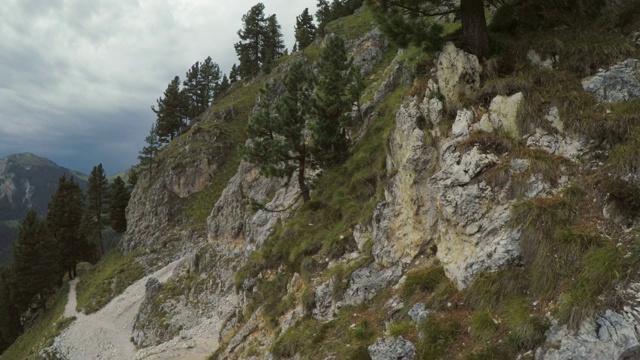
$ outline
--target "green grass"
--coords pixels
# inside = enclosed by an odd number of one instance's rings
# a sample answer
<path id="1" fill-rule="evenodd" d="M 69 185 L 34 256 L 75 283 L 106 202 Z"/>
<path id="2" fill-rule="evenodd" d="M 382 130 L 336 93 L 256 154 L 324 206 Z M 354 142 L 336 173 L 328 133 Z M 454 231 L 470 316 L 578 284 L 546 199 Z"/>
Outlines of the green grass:
<path id="1" fill-rule="evenodd" d="M 417 293 L 431 293 L 443 282 L 448 280 L 442 267 L 428 267 L 421 269 L 412 271 L 407 273 L 405 282 L 402 287 L 401 294 L 403 297 L 407 298 Z"/>
<path id="2" fill-rule="evenodd" d="M 76 318 L 62 318 L 68 297 L 69 287 L 66 283 L 50 300 L 49 308 L 37 321 L 33 326 L 25 331 L 0 357 L 1 360 L 14 360 L 18 359 L 33 360 L 41 359 L 40 352 L 53 344 L 53 340 L 73 322 Z"/>
<path id="3" fill-rule="evenodd" d="M 136 260 L 137 253 L 133 252 L 123 256 L 118 250 L 112 249 L 92 268 L 82 275 L 77 287 L 77 310 L 82 311 L 86 314 L 90 314 L 99 310 L 114 298 L 119 295 L 130 285 L 144 276 L 144 272 L 143 268 Z"/>
<path id="4" fill-rule="evenodd" d="M 334 33 L 346 40 L 353 40 L 358 39 L 369 32 L 374 28 L 372 12 L 366 7 L 364 7 L 362 12 L 357 13 L 353 15 L 341 18 L 327 24 L 325 31 L 327 34 Z"/>

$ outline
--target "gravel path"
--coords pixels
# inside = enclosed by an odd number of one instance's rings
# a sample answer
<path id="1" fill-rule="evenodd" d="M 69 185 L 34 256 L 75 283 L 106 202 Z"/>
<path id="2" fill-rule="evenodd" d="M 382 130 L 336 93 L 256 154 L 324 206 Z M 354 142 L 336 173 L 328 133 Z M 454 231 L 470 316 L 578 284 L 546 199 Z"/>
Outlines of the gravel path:
<path id="1" fill-rule="evenodd" d="M 151 277 L 157 278 L 160 282 L 164 282 L 171 276 L 173 271 L 181 260 L 169 264 L 155 273 L 141 279 L 130 286 L 120 295 L 114 299 L 102 309 L 92 315 L 86 315 L 76 312 L 76 289 L 77 279 L 71 282 L 69 298 L 65 311 L 65 317 L 75 316 L 77 319 L 70 325 L 68 329 L 55 340 L 55 347 L 70 360 L 111 359 L 125 360 L 134 358 L 136 354 L 136 349 L 130 339 L 134 320 L 140 305 L 144 299 L 146 282 Z"/>

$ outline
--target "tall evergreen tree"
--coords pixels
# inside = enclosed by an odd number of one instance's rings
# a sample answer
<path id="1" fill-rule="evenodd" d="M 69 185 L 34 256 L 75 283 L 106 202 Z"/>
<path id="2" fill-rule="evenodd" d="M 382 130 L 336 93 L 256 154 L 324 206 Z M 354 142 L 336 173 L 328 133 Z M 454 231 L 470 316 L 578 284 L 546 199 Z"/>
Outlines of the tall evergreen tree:
<path id="1" fill-rule="evenodd" d="M 45 222 L 39 219 L 35 211 L 30 211 L 20 225 L 17 238 L 13 250 L 13 272 L 16 286 L 14 303 L 20 311 L 25 311 L 36 298 L 41 308 L 46 309 L 46 299 L 50 291 L 54 289 L 60 273 L 57 269 L 57 253 L 56 244 L 50 236 Z"/>
<path id="2" fill-rule="evenodd" d="M 406 46 L 411 43 L 425 47 L 431 47 L 439 44 L 438 40 L 443 30 L 442 26 L 431 21 L 432 16 L 437 16 L 458 13 L 461 19 L 463 39 L 468 50 L 480 58 L 486 58 L 489 54 L 489 39 L 485 15 L 484 0 L 462 0 L 458 2 L 446 0 L 366 0 L 368 5 L 373 11 L 375 19 L 384 33 L 400 46 Z"/>
<path id="3" fill-rule="evenodd" d="M 316 28 L 313 22 L 313 18 L 310 14 L 308 8 L 305 8 L 301 15 L 296 17 L 295 31 L 295 35 L 296 45 L 297 50 L 303 50 L 312 43 L 315 38 Z"/>
<path id="4" fill-rule="evenodd" d="M 230 84 L 234 84 L 233 83 L 239 80 L 240 75 L 239 70 L 236 64 L 233 64 L 229 74 L 229 80 Z"/>
<path id="5" fill-rule="evenodd" d="M 119 233 L 125 233 L 127 226 L 126 213 L 126 209 L 130 198 L 130 194 L 125 183 L 119 175 L 110 187 L 109 190 L 109 207 L 110 223 L 112 228 Z"/>
<path id="6" fill-rule="evenodd" d="M 217 96 L 216 91 L 221 79 L 221 73 L 219 65 L 213 61 L 209 55 L 203 62 L 200 69 L 200 88 L 199 92 L 200 96 L 202 109 L 201 113 L 208 109 Z"/>
<path id="7" fill-rule="evenodd" d="M 257 75 L 263 62 L 262 53 L 266 20 L 264 13 L 264 3 L 258 3 L 251 8 L 242 18 L 243 25 L 243 29 L 239 30 L 238 35 L 241 41 L 233 45 L 240 61 L 239 71 L 240 77 L 244 79 Z"/>
<path id="8" fill-rule="evenodd" d="M 185 93 L 180 90 L 180 79 L 177 75 L 169 84 L 164 93 L 164 96 L 157 100 L 157 109 L 152 106 L 152 110 L 157 116 L 155 131 L 158 136 L 160 141 L 167 142 L 171 140 L 182 132 L 186 128 L 185 117 L 188 107 L 188 100 L 185 96 Z"/>
<path id="9" fill-rule="evenodd" d="M 200 72 L 200 64 L 198 61 L 187 71 L 183 85 L 183 89 L 178 91 L 182 93 L 185 100 L 186 111 L 184 113 L 191 124 L 195 119 L 195 118 L 203 112 L 205 108 L 203 102 L 202 83 L 201 85 L 202 78 Z"/>
<path id="10" fill-rule="evenodd" d="M 224 96 L 229 90 L 231 86 L 229 79 L 226 74 L 224 74 L 222 80 L 216 85 L 215 92 L 216 96 L 215 94 L 216 99 L 218 99 Z"/>
<path id="11" fill-rule="evenodd" d="M 153 177 L 153 171 L 155 166 L 156 160 L 156 156 L 160 148 L 160 142 L 159 138 L 157 134 L 156 125 L 153 125 L 151 129 L 150 134 L 144 139 L 147 144 L 140 152 L 138 158 L 140 161 L 140 165 L 142 169 L 146 169 L 149 175 L 149 182 Z"/>
<path id="12" fill-rule="evenodd" d="M 21 311 L 16 307 L 16 282 L 11 269 L 2 269 L 0 272 L 0 353 L 1 353 L 12 344 L 15 339 L 21 334 L 23 329 L 20 320 Z"/>
<path id="13" fill-rule="evenodd" d="M 306 132 L 306 125 L 311 111 L 310 96 L 310 80 L 307 76 L 308 71 L 302 62 L 296 62 L 291 67 L 285 81 L 286 92 L 276 106 L 274 111 L 272 92 L 268 86 L 261 91 L 261 96 L 258 104 L 259 110 L 249 121 L 247 129 L 251 142 L 246 146 L 240 147 L 244 159 L 260 166 L 261 173 L 267 176 L 284 177 L 290 178 L 296 174 L 302 197 L 307 202 L 310 198 L 309 189 L 305 175 L 306 171 L 315 168 L 307 145 Z"/>
<path id="14" fill-rule="evenodd" d="M 47 224 L 52 236 L 56 240 L 60 257 L 59 262 L 63 269 L 68 272 L 70 279 L 76 278 L 76 264 L 87 257 L 88 245 L 80 228 L 82 221 L 84 210 L 84 196 L 78 184 L 71 179 L 67 180 L 64 176 L 59 179 L 58 187 L 48 205 Z"/>
<path id="15" fill-rule="evenodd" d="M 313 149 L 315 159 L 322 165 L 332 165 L 342 162 L 348 155 L 349 143 L 346 133 L 352 102 L 348 93 L 350 82 L 349 74 L 350 64 L 347 58 L 344 42 L 339 36 L 333 36 L 321 53 L 318 63 L 318 72 L 314 97 L 314 111 L 315 120 L 312 127 Z"/>
<path id="16" fill-rule="evenodd" d="M 134 166 L 134 167 L 130 168 L 127 173 L 127 181 L 128 189 L 132 191 L 135 187 L 138 181 L 139 177 L 139 172 L 138 168 Z"/>
<path id="17" fill-rule="evenodd" d="M 102 235 L 102 231 L 106 226 L 107 222 L 104 216 L 107 212 L 107 193 L 108 189 L 106 175 L 101 163 L 93 168 L 88 179 L 87 198 L 88 202 L 86 210 L 89 225 L 88 229 L 89 233 L 85 234 L 90 238 L 95 240 L 101 256 L 104 255 L 105 251 Z"/>
<path id="18" fill-rule="evenodd" d="M 265 25 L 263 45 L 261 50 L 262 68 L 265 72 L 270 72 L 274 61 L 285 54 L 285 47 L 281 31 L 281 27 L 278 22 L 275 14 L 268 17 Z"/>

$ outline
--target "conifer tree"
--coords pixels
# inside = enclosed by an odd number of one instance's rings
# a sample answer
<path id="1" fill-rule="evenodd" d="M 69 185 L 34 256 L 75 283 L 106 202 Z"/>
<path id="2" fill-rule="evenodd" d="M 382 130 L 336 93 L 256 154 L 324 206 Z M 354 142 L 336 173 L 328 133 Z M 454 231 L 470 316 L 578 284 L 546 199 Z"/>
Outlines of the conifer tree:
<path id="1" fill-rule="evenodd" d="M 489 38 L 485 15 L 484 0 L 462 0 L 458 2 L 446 0 L 367 0 L 368 7 L 373 10 L 374 17 L 384 33 L 400 46 L 406 46 L 412 43 L 429 49 L 440 46 L 440 40 L 443 30 L 442 26 L 431 21 L 431 17 L 456 13 L 460 15 L 462 27 L 462 37 L 468 50 L 480 58 L 486 58 L 489 54 Z"/>
<path id="2" fill-rule="evenodd" d="M 139 170 L 135 166 L 131 168 L 130 168 L 127 173 L 127 182 L 128 188 L 131 192 L 134 189 L 138 181 L 139 177 Z"/>
<path id="3" fill-rule="evenodd" d="M 247 129 L 251 142 L 247 145 L 240 148 L 244 159 L 260 166 L 262 175 L 292 178 L 295 174 L 304 201 L 308 201 L 310 197 L 305 172 L 316 167 L 312 160 L 305 135 L 306 125 L 311 111 L 310 96 L 310 80 L 307 76 L 307 70 L 302 62 L 296 62 L 291 67 L 285 81 L 286 91 L 274 109 L 271 89 L 268 86 L 262 89 L 257 112 L 249 121 Z"/>
<path id="4" fill-rule="evenodd" d="M 315 159 L 323 166 L 331 165 L 340 163 L 348 156 L 349 142 L 346 135 L 346 130 L 352 103 L 348 91 L 350 83 L 349 75 L 350 63 L 347 58 L 344 42 L 339 36 L 333 36 L 321 53 L 318 63 L 318 71 L 314 96 L 314 105 L 313 109 L 315 120 L 312 127 L 313 149 Z"/>
<path id="5" fill-rule="evenodd" d="M 312 43 L 315 38 L 316 28 L 313 22 L 313 18 L 310 14 L 308 8 L 305 8 L 301 15 L 296 17 L 295 32 L 295 38 L 296 42 L 294 49 L 300 50 L 304 49 Z"/>
<path id="6" fill-rule="evenodd" d="M 1 353 L 12 344 L 15 339 L 21 334 L 23 329 L 20 319 L 21 310 L 16 307 L 16 282 L 13 275 L 13 271 L 9 268 L 5 268 L 0 271 L 0 353 Z"/>
<path id="7" fill-rule="evenodd" d="M 76 277 L 76 267 L 77 263 L 87 257 L 88 245 L 84 236 L 80 228 L 82 221 L 84 210 L 84 196 L 78 184 L 71 179 L 67 180 L 64 176 L 59 179 L 58 187 L 48 205 L 47 221 L 47 225 L 58 246 L 59 262 L 65 272 L 67 271 L 71 280 Z"/>
<path id="8" fill-rule="evenodd" d="M 202 98 L 203 94 L 201 93 L 202 89 L 202 83 L 201 85 L 202 78 L 200 72 L 200 62 L 198 61 L 186 72 L 185 79 L 182 83 L 183 87 L 181 91 L 178 86 L 178 92 L 182 93 L 185 103 L 185 109 L 184 114 L 191 124 L 194 121 L 196 117 L 204 111 L 203 99 Z"/>
<path id="9" fill-rule="evenodd" d="M 363 121 L 360 99 L 366 87 L 361 71 L 360 67 L 352 64 L 349 70 L 349 77 L 350 83 L 348 87 L 348 92 L 351 103 L 355 103 L 358 114 L 359 121 Z"/>
<path id="10" fill-rule="evenodd" d="M 160 141 L 167 142 L 171 140 L 182 132 L 186 126 L 185 117 L 188 107 L 188 100 L 185 95 L 180 89 L 180 79 L 177 75 L 169 84 L 162 97 L 157 100 L 157 109 L 152 106 L 152 110 L 157 116 L 155 131 L 158 136 Z"/>
<path id="11" fill-rule="evenodd" d="M 125 233 L 127 226 L 126 213 L 126 209 L 130 198 L 130 194 L 125 183 L 119 175 L 110 187 L 109 190 L 109 211 L 111 227 L 118 233 Z"/>
<path id="12" fill-rule="evenodd" d="M 268 17 L 265 25 L 263 45 L 261 50 L 262 56 L 262 68 L 266 73 L 270 72 L 274 61 L 285 54 L 285 47 L 281 31 L 281 27 L 278 22 L 275 14 Z"/>
<path id="13" fill-rule="evenodd" d="M 239 80 L 240 75 L 239 70 L 236 64 L 233 64 L 229 74 L 229 80 L 230 84 L 234 84 L 233 83 Z"/>
<path id="14" fill-rule="evenodd" d="M 222 79 L 217 85 L 215 89 L 215 98 L 218 99 L 224 96 L 229 90 L 231 86 L 229 79 L 226 74 L 224 74 Z"/>
<path id="15" fill-rule="evenodd" d="M 106 225 L 106 220 L 103 218 L 107 211 L 107 193 L 108 189 L 106 176 L 102 164 L 93 167 L 88 179 L 87 198 L 88 202 L 86 212 L 89 227 L 88 228 L 89 233 L 85 234 L 90 238 L 96 240 L 100 256 L 104 255 L 105 251 L 102 235 L 102 231 Z"/>
<path id="16" fill-rule="evenodd" d="M 15 296 L 14 303 L 20 311 L 25 311 L 36 297 L 40 307 L 46 310 L 46 301 L 48 293 L 54 289 L 60 273 L 57 268 L 57 257 L 56 244 L 50 236 L 45 222 L 39 219 L 35 211 L 30 211 L 20 225 L 17 238 L 13 250 L 13 275 L 15 279 Z"/>
<path id="17" fill-rule="evenodd" d="M 242 18 L 243 25 L 243 29 L 237 31 L 241 41 L 233 45 L 240 61 L 240 65 L 238 69 L 241 79 L 249 78 L 258 74 L 263 60 L 262 55 L 266 19 L 264 13 L 264 4 L 258 3 L 251 8 Z"/>
<path id="18" fill-rule="evenodd" d="M 151 129 L 150 134 L 144 139 L 147 144 L 140 152 L 138 158 L 140 161 L 140 165 L 142 169 L 146 169 L 149 175 L 149 182 L 153 177 L 153 172 L 155 165 L 155 159 L 157 154 L 160 149 L 160 142 L 159 138 L 157 134 L 156 125 L 153 125 Z"/>
<path id="19" fill-rule="evenodd" d="M 211 106 L 216 97 L 216 91 L 221 79 L 221 73 L 219 65 L 213 61 L 209 55 L 203 62 L 200 69 L 200 85 L 201 87 L 199 91 L 201 101 L 202 113 Z"/>

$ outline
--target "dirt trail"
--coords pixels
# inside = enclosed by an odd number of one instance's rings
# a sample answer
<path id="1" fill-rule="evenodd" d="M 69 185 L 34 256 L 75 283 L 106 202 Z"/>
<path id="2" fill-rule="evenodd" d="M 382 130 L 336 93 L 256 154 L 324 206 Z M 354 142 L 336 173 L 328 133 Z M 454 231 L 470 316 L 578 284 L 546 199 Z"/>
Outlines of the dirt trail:
<path id="1" fill-rule="evenodd" d="M 70 283 L 69 299 L 65 311 L 65 317 L 75 316 L 77 318 L 64 333 L 56 339 L 56 346 L 62 354 L 67 355 L 68 360 L 107 359 L 133 359 L 136 354 L 136 348 L 130 340 L 135 316 L 144 298 L 146 281 L 151 277 L 155 277 L 161 282 L 165 282 L 170 276 L 181 260 L 171 263 L 153 274 L 143 278 L 128 287 L 125 291 L 96 313 L 88 315 L 76 312 L 76 289 L 77 279 Z"/>

